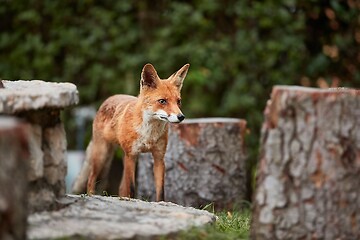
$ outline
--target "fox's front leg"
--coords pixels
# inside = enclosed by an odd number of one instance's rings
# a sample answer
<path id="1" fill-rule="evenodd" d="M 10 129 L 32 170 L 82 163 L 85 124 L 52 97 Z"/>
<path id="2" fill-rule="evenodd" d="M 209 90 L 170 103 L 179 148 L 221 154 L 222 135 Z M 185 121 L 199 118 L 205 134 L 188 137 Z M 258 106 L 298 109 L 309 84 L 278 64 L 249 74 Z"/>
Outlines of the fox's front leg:
<path id="1" fill-rule="evenodd" d="M 154 165 L 153 169 L 154 173 L 154 178 L 156 193 L 156 201 L 164 201 L 164 184 L 165 172 L 165 168 L 164 157 L 166 149 L 166 145 L 164 149 L 160 149 L 154 150 L 152 151 L 152 155 L 154 159 Z"/>
<path id="2" fill-rule="evenodd" d="M 119 190 L 119 196 L 123 197 L 127 197 L 134 198 L 135 194 L 135 172 L 136 162 L 137 156 L 125 153 L 124 159 L 123 162 L 123 174 Z"/>

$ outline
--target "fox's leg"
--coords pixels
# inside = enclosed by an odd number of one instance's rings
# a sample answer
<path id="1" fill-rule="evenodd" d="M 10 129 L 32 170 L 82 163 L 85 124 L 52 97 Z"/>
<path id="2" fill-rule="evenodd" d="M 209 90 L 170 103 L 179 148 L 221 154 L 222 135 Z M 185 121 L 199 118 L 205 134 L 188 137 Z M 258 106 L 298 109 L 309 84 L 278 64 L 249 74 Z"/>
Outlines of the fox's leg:
<path id="1" fill-rule="evenodd" d="M 103 140 L 97 140 L 93 141 L 92 147 L 89 158 L 90 162 L 90 171 L 88 180 L 87 185 L 87 193 L 91 195 L 95 193 L 95 183 L 97 179 L 97 178 L 103 169 L 112 159 L 114 151 L 114 145 L 110 144 Z"/>
<path id="2" fill-rule="evenodd" d="M 156 193 L 156 201 L 163 201 L 165 200 L 164 195 L 164 186 L 165 170 L 165 166 L 164 159 L 166 148 L 166 144 L 164 145 L 158 145 L 157 149 L 153 149 L 152 154 L 154 161 L 153 171 L 154 173 L 154 178 Z"/>
<path id="3" fill-rule="evenodd" d="M 123 173 L 121 183 L 119 189 L 119 196 L 123 197 L 127 197 L 134 198 L 135 194 L 135 175 L 137 155 L 133 155 L 125 153 L 125 154 L 123 162 Z"/>

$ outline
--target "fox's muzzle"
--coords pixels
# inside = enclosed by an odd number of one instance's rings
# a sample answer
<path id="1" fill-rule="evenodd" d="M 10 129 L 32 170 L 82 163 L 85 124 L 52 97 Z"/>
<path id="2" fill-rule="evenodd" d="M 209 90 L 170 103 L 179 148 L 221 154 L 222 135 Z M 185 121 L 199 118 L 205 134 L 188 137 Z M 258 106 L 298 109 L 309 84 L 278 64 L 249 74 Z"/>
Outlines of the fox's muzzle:
<path id="1" fill-rule="evenodd" d="M 167 120 L 172 123 L 179 123 L 185 119 L 185 116 L 181 113 L 177 114 L 178 115 L 174 114 L 171 114 L 167 116 Z"/>
<path id="2" fill-rule="evenodd" d="M 181 122 L 185 119 L 185 116 L 182 114 L 178 114 L 177 117 L 180 123 Z"/>

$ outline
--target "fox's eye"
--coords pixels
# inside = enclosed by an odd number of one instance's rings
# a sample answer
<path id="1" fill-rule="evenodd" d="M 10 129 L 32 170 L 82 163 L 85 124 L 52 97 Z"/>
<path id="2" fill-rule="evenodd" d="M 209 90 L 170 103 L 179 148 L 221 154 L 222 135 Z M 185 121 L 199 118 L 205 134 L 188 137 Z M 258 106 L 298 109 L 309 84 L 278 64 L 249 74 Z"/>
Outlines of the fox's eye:
<path id="1" fill-rule="evenodd" d="M 163 105 L 164 105 L 168 102 L 164 99 L 159 99 L 158 102 Z"/>
<path id="2" fill-rule="evenodd" d="M 177 103 L 179 107 L 180 105 L 181 107 L 181 99 L 178 99 Z"/>

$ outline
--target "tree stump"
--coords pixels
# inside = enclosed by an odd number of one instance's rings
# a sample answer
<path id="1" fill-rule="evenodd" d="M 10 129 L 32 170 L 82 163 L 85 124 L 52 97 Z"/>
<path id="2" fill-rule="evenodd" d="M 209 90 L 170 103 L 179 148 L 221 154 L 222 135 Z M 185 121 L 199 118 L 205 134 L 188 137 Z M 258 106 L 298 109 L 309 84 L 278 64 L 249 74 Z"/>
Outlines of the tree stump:
<path id="1" fill-rule="evenodd" d="M 360 91 L 342 88 L 325 90 L 309 88 L 282 86 L 275 86 L 265 111 L 265 121 L 262 128 L 260 160 L 258 167 L 257 186 L 253 203 L 252 232 L 252 239 L 360 239 L 360 108 Z"/>
<path id="2" fill-rule="evenodd" d="M 165 157 L 166 174 L 165 175 L 165 200 L 186 206 L 191 206 L 195 207 L 204 206 L 210 203 L 214 203 L 216 208 L 230 208 L 241 203 L 244 199 L 246 194 L 246 174 L 245 164 L 246 156 L 244 148 L 244 137 L 246 129 L 246 123 L 244 120 L 223 118 L 209 118 L 205 119 L 197 119 L 187 120 L 180 124 L 174 124 L 170 125 L 167 151 Z M 145 154 L 140 157 L 138 162 L 137 185 L 137 192 L 139 198 L 151 200 L 155 200 L 155 193 L 153 181 L 153 160 L 150 154 Z"/>
<path id="3" fill-rule="evenodd" d="M 14 118 L 2 117 L 0 119 L 0 200 L 0 239 L 17 239 L 21 240 L 26 238 L 27 212 L 27 191 L 28 187 L 27 174 L 29 157 L 28 138 L 28 132 L 26 126 L 18 122 Z"/>

